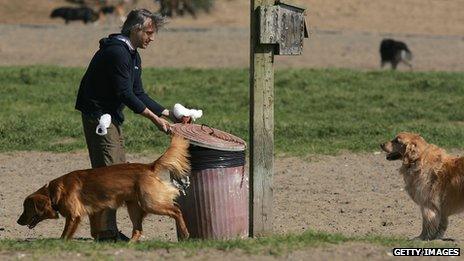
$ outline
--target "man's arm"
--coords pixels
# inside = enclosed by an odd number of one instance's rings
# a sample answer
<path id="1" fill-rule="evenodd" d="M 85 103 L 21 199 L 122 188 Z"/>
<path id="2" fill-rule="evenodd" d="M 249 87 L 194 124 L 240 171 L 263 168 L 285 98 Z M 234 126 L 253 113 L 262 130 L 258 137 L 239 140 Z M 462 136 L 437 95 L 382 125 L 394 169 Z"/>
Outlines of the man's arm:
<path id="1" fill-rule="evenodd" d="M 129 107 L 132 111 L 145 117 L 152 121 L 157 127 L 160 130 L 168 134 L 170 130 L 170 126 L 167 121 L 156 114 L 156 113 L 149 109 L 147 105 L 136 94 L 132 84 L 130 80 L 130 73 L 131 69 L 128 61 L 121 56 L 115 55 L 112 62 L 113 84 L 115 88 L 117 94 L 124 104 Z"/>
<path id="2" fill-rule="evenodd" d="M 165 133 L 169 133 L 170 131 L 170 126 L 169 122 L 164 119 L 163 118 L 158 116 L 149 109 L 148 108 L 144 108 L 146 109 L 140 113 L 143 116 L 149 119 L 156 125 L 159 130 L 165 132 Z"/>
<path id="3" fill-rule="evenodd" d="M 133 88 L 133 84 L 130 79 L 131 75 L 130 60 L 129 62 L 128 58 L 122 55 L 115 50 L 109 55 L 109 69 L 112 76 L 110 81 L 115 90 L 116 93 L 120 100 L 130 109 L 134 112 L 138 114 L 142 113 L 147 107 L 144 102 L 139 99 L 135 94 Z"/>

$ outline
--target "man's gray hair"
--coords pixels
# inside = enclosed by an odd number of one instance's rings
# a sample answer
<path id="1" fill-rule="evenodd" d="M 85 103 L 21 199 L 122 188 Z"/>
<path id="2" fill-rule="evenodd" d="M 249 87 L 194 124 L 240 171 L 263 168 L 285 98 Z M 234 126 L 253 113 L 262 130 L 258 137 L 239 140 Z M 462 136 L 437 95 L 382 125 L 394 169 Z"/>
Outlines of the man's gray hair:
<path id="1" fill-rule="evenodd" d="M 165 17 L 157 13 L 153 13 L 146 9 L 133 9 L 128 15 L 121 29 L 121 33 L 126 36 L 130 36 L 131 31 L 134 29 L 142 29 L 144 24 L 148 18 L 152 20 L 153 26 L 156 31 L 163 26 L 166 22 Z"/>

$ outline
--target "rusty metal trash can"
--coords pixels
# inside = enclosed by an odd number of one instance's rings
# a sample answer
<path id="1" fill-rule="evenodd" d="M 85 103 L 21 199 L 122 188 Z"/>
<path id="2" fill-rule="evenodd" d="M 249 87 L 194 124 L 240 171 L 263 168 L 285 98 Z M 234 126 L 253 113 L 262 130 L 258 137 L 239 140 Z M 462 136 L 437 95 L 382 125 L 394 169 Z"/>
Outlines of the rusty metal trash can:
<path id="1" fill-rule="evenodd" d="M 182 136 L 190 141 L 190 159 L 192 169 L 190 175 L 190 186 L 186 189 L 185 194 L 180 196 L 177 201 L 181 209 L 191 238 L 204 239 L 232 239 L 248 237 L 249 215 L 248 199 L 249 195 L 249 182 L 248 173 L 245 169 L 245 155 L 246 143 L 241 139 L 230 134 L 205 125 L 189 124 L 174 124 L 171 131 Z"/>

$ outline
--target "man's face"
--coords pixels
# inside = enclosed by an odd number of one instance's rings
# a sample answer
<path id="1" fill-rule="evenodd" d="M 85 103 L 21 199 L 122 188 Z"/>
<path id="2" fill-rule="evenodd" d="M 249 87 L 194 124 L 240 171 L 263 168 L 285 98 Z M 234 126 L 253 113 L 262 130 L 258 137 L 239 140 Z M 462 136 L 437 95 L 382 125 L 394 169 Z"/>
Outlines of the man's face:
<path id="1" fill-rule="evenodd" d="M 155 29 L 151 20 L 149 18 L 144 24 L 142 29 L 134 30 L 132 33 L 131 41 L 134 46 L 134 48 L 140 48 L 144 49 L 148 47 L 149 43 L 154 40 L 155 34 Z"/>

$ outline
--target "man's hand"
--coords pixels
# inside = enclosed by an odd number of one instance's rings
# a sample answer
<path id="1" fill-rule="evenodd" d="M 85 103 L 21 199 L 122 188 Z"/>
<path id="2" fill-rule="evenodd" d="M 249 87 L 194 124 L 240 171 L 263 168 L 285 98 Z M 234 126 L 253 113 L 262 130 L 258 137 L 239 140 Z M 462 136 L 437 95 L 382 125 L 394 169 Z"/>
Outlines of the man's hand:
<path id="1" fill-rule="evenodd" d="M 162 112 L 162 116 L 163 116 L 170 120 L 174 123 L 178 123 L 182 122 L 181 119 L 177 119 L 171 110 L 166 109 Z"/>
<path id="2" fill-rule="evenodd" d="M 171 120 L 172 122 L 177 123 L 184 123 L 184 124 L 188 123 L 192 123 L 192 118 L 189 116 L 184 116 L 181 118 L 176 118 L 174 114 L 171 110 L 167 110 L 167 109 L 162 112 L 162 115 Z"/>
<path id="3" fill-rule="evenodd" d="M 167 134 L 171 133 L 170 132 L 171 127 L 170 123 L 166 120 L 160 117 L 155 117 L 157 118 L 153 118 L 152 121 L 157 127 L 160 131 L 162 131 Z"/>
<path id="4" fill-rule="evenodd" d="M 181 120 L 181 121 L 183 124 L 192 123 L 192 118 L 189 116 L 183 116 Z"/>
<path id="5" fill-rule="evenodd" d="M 145 117 L 149 119 L 156 125 L 159 130 L 167 134 L 169 134 L 171 131 L 171 126 L 169 122 L 161 117 L 159 117 L 147 108 L 145 108 L 145 110 L 140 114 L 143 115 Z"/>

